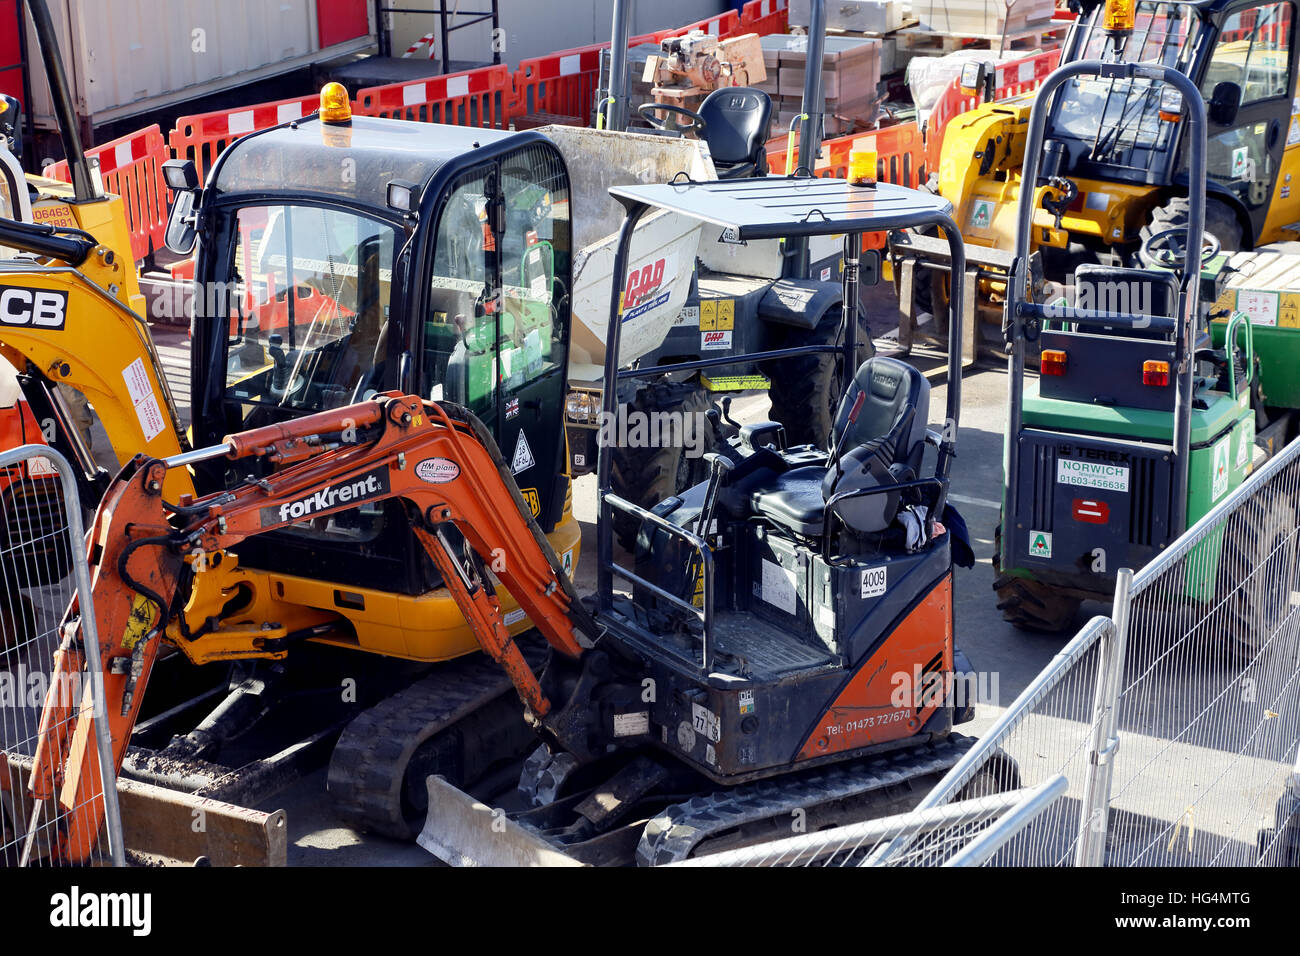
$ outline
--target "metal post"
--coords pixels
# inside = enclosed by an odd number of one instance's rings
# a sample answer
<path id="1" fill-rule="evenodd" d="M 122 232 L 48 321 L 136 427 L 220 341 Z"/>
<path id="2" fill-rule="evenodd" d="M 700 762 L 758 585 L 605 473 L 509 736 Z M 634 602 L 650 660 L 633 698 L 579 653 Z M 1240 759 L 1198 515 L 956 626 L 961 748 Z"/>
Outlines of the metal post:
<path id="1" fill-rule="evenodd" d="M 1109 805 L 1115 757 L 1119 746 L 1117 733 L 1119 696 L 1122 685 L 1130 611 L 1130 593 L 1134 572 L 1124 567 L 1117 574 L 1111 627 L 1102 640 L 1093 711 L 1093 736 L 1082 799 L 1075 865 L 1081 867 L 1098 867 L 1104 865 Z"/>
<path id="2" fill-rule="evenodd" d="M 824 51 L 825 23 L 824 0 L 812 0 L 809 31 L 807 38 L 801 127 L 798 158 L 795 166 L 813 172 L 820 151 L 824 106 L 822 95 L 822 70 Z M 794 254 L 792 264 L 794 278 L 806 279 L 810 277 L 809 247 L 807 238 L 794 239 Z M 796 170 L 787 170 L 792 175 Z"/>
<path id="3" fill-rule="evenodd" d="M 641 203 L 632 203 L 627 209 L 614 259 L 609 318 L 604 367 L 601 422 L 612 426 L 617 419 L 618 360 L 622 319 L 622 301 L 632 240 L 638 223 L 649 207 Z M 612 606 L 613 576 L 610 570 L 613 562 L 613 523 L 605 498 L 611 491 L 610 473 L 611 469 L 610 451 L 600 443 L 598 430 L 597 469 L 597 604 L 600 612 L 608 612 Z"/>
<path id="4" fill-rule="evenodd" d="M 632 9 L 632 0 L 615 0 L 612 21 L 609 72 L 609 102 L 606 117 L 606 129 L 622 131 L 627 128 L 630 112 L 627 69 Z"/>

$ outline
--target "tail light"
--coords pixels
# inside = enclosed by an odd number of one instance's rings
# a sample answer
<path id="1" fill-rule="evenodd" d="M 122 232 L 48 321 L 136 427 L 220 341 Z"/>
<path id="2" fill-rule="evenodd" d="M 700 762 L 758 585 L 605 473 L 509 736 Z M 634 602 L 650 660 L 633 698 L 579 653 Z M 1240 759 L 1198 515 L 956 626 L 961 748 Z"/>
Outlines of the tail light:
<path id="1" fill-rule="evenodd" d="M 1169 385 L 1169 365 L 1168 361 L 1148 360 L 1143 362 L 1143 385 L 1163 387 Z"/>
<path id="2" fill-rule="evenodd" d="M 1067 353 L 1063 350 L 1046 349 L 1041 352 L 1040 369 L 1042 375 L 1061 376 L 1065 375 L 1067 364 Z"/>

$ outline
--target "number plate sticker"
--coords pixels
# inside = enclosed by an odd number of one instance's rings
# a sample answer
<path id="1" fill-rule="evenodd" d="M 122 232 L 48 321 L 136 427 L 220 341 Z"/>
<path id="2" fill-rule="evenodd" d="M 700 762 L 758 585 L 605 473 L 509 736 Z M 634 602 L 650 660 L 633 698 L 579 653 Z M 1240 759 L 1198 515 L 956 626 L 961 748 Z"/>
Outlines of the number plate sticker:
<path id="1" fill-rule="evenodd" d="M 693 729 L 698 733 L 704 735 L 709 741 L 718 742 L 721 736 L 720 718 L 707 708 L 699 704 L 692 703 Z"/>

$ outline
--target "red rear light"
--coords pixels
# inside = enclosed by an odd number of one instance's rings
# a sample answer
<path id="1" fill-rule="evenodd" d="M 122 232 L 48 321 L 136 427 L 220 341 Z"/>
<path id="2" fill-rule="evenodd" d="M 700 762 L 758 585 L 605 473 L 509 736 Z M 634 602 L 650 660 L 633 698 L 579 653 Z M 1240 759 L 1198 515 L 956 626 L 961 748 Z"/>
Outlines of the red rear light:
<path id="1" fill-rule="evenodd" d="M 1166 387 L 1169 383 L 1169 363 L 1165 361 L 1148 360 L 1143 362 L 1143 385 Z"/>
<path id="2" fill-rule="evenodd" d="M 1042 375 L 1062 376 L 1066 374 L 1067 356 L 1065 350 L 1056 350 L 1049 349 L 1041 351 L 1040 369 Z"/>

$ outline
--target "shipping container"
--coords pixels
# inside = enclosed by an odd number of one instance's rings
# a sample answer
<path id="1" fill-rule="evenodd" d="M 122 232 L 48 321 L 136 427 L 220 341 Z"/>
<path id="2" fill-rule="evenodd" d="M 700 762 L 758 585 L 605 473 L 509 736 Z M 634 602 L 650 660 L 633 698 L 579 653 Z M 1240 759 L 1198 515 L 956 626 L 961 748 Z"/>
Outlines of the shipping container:
<path id="1" fill-rule="evenodd" d="M 144 0 L 48 0 L 76 110 L 85 128 L 90 128 L 373 48 L 376 43 L 372 4 L 367 0 Z M 56 129 L 49 93 L 30 21 L 27 25 L 27 48 L 32 112 L 38 129 Z"/>

